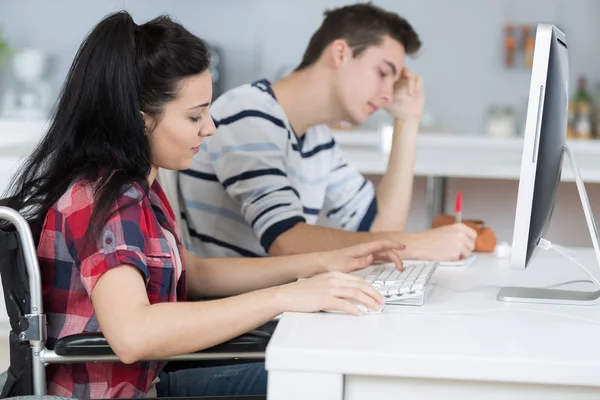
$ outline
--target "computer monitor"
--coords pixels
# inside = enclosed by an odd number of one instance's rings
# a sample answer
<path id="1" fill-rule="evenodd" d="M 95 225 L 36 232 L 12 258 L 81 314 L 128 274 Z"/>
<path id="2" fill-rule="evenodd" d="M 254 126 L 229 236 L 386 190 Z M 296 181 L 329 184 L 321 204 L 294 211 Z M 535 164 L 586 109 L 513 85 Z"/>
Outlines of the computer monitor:
<path id="1" fill-rule="evenodd" d="M 525 269 L 530 263 L 538 250 L 540 241 L 547 232 L 553 211 L 561 177 L 564 153 L 568 156 L 575 176 L 586 219 L 597 257 L 600 263 L 600 252 L 596 230 L 585 188 L 573 156 L 566 143 L 566 135 L 568 119 L 569 90 L 568 85 L 569 73 L 567 41 L 563 32 L 553 25 L 539 24 L 537 27 L 522 157 L 511 254 L 511 267 Z M 508 287 L 500 290 L 497 299 L 503 301 L 572 304 L 590 304 L 600 298 L 600 292 L 585 292 L 536 288 Z"/>
<path id="2" fill-rule="evenodd" d="M 568 65 L 568 53 L 565 35 L 555 27 L 550 25 L 539 25 L 537 29 L 532 70 L 518 192 L 517 206 L 515 216 L 511 262 L 511 267 L 525 269 L 536 252 L 538 242 L 547 231 L 553 211 L 561 175 L 563 159 L 563 148 L 565 144 L 568 119 L 568 80 L 569 76 Z"/>

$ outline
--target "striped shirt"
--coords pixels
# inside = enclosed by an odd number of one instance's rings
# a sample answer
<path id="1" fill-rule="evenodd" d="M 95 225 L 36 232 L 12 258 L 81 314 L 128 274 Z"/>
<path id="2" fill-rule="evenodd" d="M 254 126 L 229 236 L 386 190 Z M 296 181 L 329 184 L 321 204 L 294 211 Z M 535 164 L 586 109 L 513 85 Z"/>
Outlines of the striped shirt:
<path id="1" fill-rule="evenodd" d="M 268 81 L 262 80 L 230 90 L 212 104 L 212 116 L 218 129 L 213 137 L 207 138 L 189 169 L 180 173 L 179 184 L 184 203 L 184 212 L 194 252 L 205 257 L 265 256 L 275 239 L 301 221 L 312 225 L 325 220 L 327 226 L 353 231 L 367 231 L 370 227 L 377 212 L 373 184 L 345 162 L 341 151 L 335 142 L 329 127 L 322 125 L 310 127 L 302 138 L 298 138 L 276 98 Z"/>

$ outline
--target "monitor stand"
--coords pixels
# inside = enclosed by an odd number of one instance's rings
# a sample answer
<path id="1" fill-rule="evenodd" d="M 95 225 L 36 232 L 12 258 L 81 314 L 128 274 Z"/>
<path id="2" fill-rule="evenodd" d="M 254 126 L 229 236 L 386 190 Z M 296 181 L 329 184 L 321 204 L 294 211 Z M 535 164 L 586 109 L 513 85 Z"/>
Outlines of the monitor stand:
<path id="1" fill-rule="evenodd" d="M 562 304 L 569 305 L 589 305 L 600 304 L 600 290 L 590 292 L 529 287 L 504 287 L 497 293 L 497 300 L 507 302 L 532 303 Z M 563 147 L 563 151 L 567 156 L 573 171 L 580 198 L 591 238 L 598 266 L 600 266 L 600 248 L 597 230 L 583 180 L 571 149 L 565 144 Z"/>

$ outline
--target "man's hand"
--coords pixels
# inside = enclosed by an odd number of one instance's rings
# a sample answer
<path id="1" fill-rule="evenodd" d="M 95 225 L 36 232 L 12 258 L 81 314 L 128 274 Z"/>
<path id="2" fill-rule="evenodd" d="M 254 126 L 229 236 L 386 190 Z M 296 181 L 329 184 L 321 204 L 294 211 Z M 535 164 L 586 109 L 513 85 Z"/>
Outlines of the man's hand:
<path id="1" fill-rule="evenodd" d="M 319 254 L 318 258 L 323 267 L 323 270 L 328 272 L 337 271 L 347 273 L 364 268 L 376 261 L 380 261 L 393 262 L 399 270 L 403 270 L 402 262 L 396 251 L 400 251 L 405 249 L 405 245 L 389 240 L 379 240 L 361 244 L 350 247 L 332 251 L 323 252 Z"/>
<path id="2" fill-rule="evenodd" d="M 420 234 L 421 238 L 418 244 L 418 258 L 427 260 L 454 261 L 467 258 L 475 248 L 475 243 L 477 236 L 477 232 L 471 228 L 461 223 L 457 223 L 452 225 L 447 225 L 425 231 Z"/>
<path id="3" fill-rule="evenodd" d="M 420 120 L 423 111 L 425 100 L 422 77 L 413 74 L 405 67 L 401 72 L 400 77 L 395 85 L 394 92 L 394 97 L 391 102 L 383 107 L 396 119 L 409 120 Z"/>

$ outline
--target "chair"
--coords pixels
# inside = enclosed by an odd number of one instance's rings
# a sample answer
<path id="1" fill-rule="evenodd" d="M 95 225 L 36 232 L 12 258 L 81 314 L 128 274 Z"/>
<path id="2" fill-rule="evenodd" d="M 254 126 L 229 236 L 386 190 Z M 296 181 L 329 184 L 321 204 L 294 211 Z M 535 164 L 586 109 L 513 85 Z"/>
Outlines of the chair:
<path id="1" fill-rule="evenodd" d="M 2 206 L 0 201 L 0 222 L 10 222 L 10 226 L 6 226 L 0 229 L 0 272 L 6 305 L 11 327 L 10 338 L 10 364 L 7 380 L 1 393 L 0 398 L 46 394 L 46 379 L 45 366 L 49 364 L 61 364 L 94 361 L 119 362 L 118 357 L 113 352 L 102 334 L 96 333 L 77 334 L 59 339 L 53 349 L 46 348 L 46 321 L 42 301 L 41 278 L 35 245 L 28 222 L 16 211 L 8 207 Z M 195 353 L 168 358 L 167 361 L 190 360 L 252 360 L 264 360 L 266 347 L 270 338 L 269 333 L 253 331 L 219 345 Z M 243 396 L 237 398 L 256 399 L 264 399 L 264 396 Z"/>

